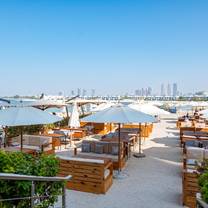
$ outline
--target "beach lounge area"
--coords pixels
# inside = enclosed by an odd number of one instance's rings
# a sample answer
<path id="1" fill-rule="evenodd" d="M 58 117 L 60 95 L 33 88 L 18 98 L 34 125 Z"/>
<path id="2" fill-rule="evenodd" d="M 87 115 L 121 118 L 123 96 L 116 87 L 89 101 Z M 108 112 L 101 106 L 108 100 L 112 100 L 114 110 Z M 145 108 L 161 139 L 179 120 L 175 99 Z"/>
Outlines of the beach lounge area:
<path id="1" fill-rule="evenodd" d="M 30 107 L 12 107 L 1 111 L 1 123 L 6 122 L 13 127 L 17 126 L 21 130 L 19 136 L 11 137 L 6 138 L 2 144 L 1 149 L 3 155 L 18 152 L 23 152 L 25 156 L 35 161 L 45 157 L 52 157 L 55 161 L 56 170 L 53 174 L 54 180 L 65 181 L 64 187 L 62 187 L 62 197 L 58 191 L 58 200 L 54 207 L 71 207 L 77 208 L 86 207 L 93 208 L 112 207 L 114 208 L 125 207 L 133 208 L 139 206 L 147 208 L 151 207 L 174 208 L 186 206 L 192 208 L 197 208 L 197 203 L 201 200 L 199 179 L 206 167 L 206 159 L 208 159 L 207 147 L 208 139 L 206 118 L 206 114 L 195 115 L 196 114 L 179 117 L 175 114 L 166 113 L 157 120 L 151 115 L 130 108 L 126 105 L 120 104 L 116 105 L 80 119 L 77 105 L 74 103 L 72 112 L 66 124 L 60 124 L 60 118 L 38 109 Z M 52 123 L 57 123 L 34 134 L 29 134 L 22 126 L 34 124 L 35 122 L 47 124 Z M 4 129 L 8 136 L 8 127 Z M 53 180 L 53 177 L 46 179 Z M 30 117 L 30 123 L 27 122 Z M 18 111 L 18 113 L 12 113 Z"/>
<path id="2" fill-rule="evenodd" d="M 172 208 L 182 207 L 182 186 L 181 169 L 182 165 L 181 156 L 181 150 L 179 146 L 179 132 L 176 128 L 176 120 L 162 120 L 161 123 L 155 124 L 152 135 L 143 144 L 144 152 L 146 156 L 145 158 L 139 159 L 132 156 L 129 160 L 122 172 L 126 175 L 123 179 L 114 179 L 113 184 L 109 191 L 104 195 L 98 195 L 76 191 L 67 190 L 68 197 L 69 199 L 67 207 L 74 207 L 82 208 L 80 207 L 98 208 L 111 207 L 116 208 L 123 207 L 127 207 L 131 208 L 138 207 L 153 208 L 151 207 Z M 134 150 L 138 152 L 138 149 Z"/>

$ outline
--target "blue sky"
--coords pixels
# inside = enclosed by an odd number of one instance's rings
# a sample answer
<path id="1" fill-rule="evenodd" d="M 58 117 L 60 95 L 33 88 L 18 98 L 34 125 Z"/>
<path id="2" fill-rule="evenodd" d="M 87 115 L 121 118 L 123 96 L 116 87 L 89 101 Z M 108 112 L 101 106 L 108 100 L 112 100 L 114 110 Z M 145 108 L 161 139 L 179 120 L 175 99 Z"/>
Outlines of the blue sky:
<path id="1" fill-rule="evenodd" d="M 208 5 L 208 1 L 204 0 L 109 0 L 102 1 L 84 0 L 29 0 L 0 0 L 0 68 L 1 80 L 0 95 L 29 94 L 35 94 L 43 92 L 50 94 L 55 94 L 61 91 L 67 94 L 78 87 L 88 89 L 94 88 L 98 94 L 115 94 L 133 91 L 138 88 L 152 86 L 155 91 L 160 91 L 160 83 L 177 82 L 180 89 L 186 92 L 196 90 L 208 90 Z"/>

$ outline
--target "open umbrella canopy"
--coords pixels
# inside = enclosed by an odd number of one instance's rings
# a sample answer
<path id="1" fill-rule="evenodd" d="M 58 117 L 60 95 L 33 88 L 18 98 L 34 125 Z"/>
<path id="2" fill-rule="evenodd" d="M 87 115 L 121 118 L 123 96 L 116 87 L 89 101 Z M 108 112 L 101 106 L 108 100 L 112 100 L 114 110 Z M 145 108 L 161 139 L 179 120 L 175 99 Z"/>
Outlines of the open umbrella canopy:
<path id="1" fill-rule="evenodd" d="M 203 114 L 202 117 L 207 119 L 208 117 L 208 109 L 206 109 L 198 112 L 201 114 Z"/>
<path id="2" fill-rule="evenodd" d="M 169 115 L 170 113 L 153 105 L 149 104 L 130 104 L 129 107 L 136 110 L 140 111 L 147 114 L 155 116 L 158 115 L 156 116 L 165 115 Z"/>
<path id="3" fill-rule="evenodd" d="M 115 104 L 110 102 L 109 102 L 107 103 L 102 103 L 93 109 L 92 112 L 98 112 L 106 109 L 113 106 Z"/>
<path id="4" fill-rule="evenodd" d="M 69 127 L 76 128 L 80 127 L 79 116 L 78 108 L 76 103 L 73 104 L 71 115 L 68 123 L 68 125 Z"/>
<path id="5" fill-rule="evenodd" d="M 105 123 L 147 123 L 151 123 L 156 121 L 154 117 L 133 109 L 127 106 L 118 104 L 118 105 L 113 106 L 89 116 L 86 117 L 81 120 L 85 122 Z"/>
<path id="6" fill-rule="evenodd" d="M 26 126 L 31 125 L 48 124 L 57 122 L 61 120 L 62 120 L 62 118 L 55 116 L 41 110 L 31 107 L 12 107 L 2 110 L 0 110 L 0 125 L 5 126 Z"/>

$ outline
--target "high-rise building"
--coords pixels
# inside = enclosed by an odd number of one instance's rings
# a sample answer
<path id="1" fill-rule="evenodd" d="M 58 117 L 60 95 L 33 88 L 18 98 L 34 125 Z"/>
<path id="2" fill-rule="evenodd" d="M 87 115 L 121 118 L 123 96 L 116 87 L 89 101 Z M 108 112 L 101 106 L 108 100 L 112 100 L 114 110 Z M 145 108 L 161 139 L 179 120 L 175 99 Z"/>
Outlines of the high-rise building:
<path id="1" fill-rule="evenodd" d="M 173 86 L 173 97 L 179 96 L 178 95 L 178 88 L 177 83 L 174 83 Z"/>
<path id="2" fill-rule="evenodd" d="M 152 94 L 152 89 L 153 88 L 149 87 L 147 89 L 147 96 L 151 96 Z"/>
<path id="3" fill-rule="evenodd" d="M 82 91 L 82 96 L 85 97 L 87 93 L 87 92 L 84 88 Z"/>
<path id="4" fill-rule="evenodd" d="M 163 83 L 161 86 L 161 96 L 165 96 L 166 95 L 165 91 L 165 87 Z"/>
<path id="5" fill-rule="evenodd" d="M 92 89 L 91 92 L 91 96 L 94 97 L 95 95 L 95 89 Z"/>
<path id="6" fill-rule="evenodd" d="M 71 92 L 72 97 L 73 96 L 75 96 L 75 93 L 73 89 Z"/>
<path id="7" fill-rule="evenodd" d="M 167 89 L 167 95 L 170 96 L 171 96 L 171 86 L 168 82 Z"/>
<path id="8" fill-rule="evenodd" d="M 143 87 L 141 90 L 141 96 L 145 96 L 145 89 Z"/>
<path id="9" fill-rule="evenodd" d="M 135 90 L 135 96 L 139 96 L 139 90 L 137 90 L 139 89 Z"/>
<path id="10" fill-rule="evenodd" d="M 77 90 L 77 95 L 80 96 L 81 94 L 81 89 L 79 87 Z"/>

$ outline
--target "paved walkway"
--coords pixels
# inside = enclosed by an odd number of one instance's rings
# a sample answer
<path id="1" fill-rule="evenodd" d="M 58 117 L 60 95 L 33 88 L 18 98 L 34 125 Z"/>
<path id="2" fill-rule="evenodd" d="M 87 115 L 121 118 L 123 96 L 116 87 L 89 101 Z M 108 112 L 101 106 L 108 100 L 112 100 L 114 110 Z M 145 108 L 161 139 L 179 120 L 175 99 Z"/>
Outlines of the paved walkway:
<path id="1" fill-rule="evenodd" d="M 181 207 L 181 194 L 182 190 L 181 177 L 181 165 L 180 161 L 181 155 L 180 149 L 178 145 L 178 133 L 175 127 L 175 121 L 168 120 L 164 120 L 155 126 L 153 133 L 150 140 L 145 142 L 145 150 L 146 158 L 140 159 L 132 157 L 129 161 L 124 173 L 128 175 L 126 179 L 114 180 L 113 185 L 106 195 L 97 195 L 73 191 L 67 191 L 67 207 L 74 208 L 148 208 L 174 208 Z"/>

